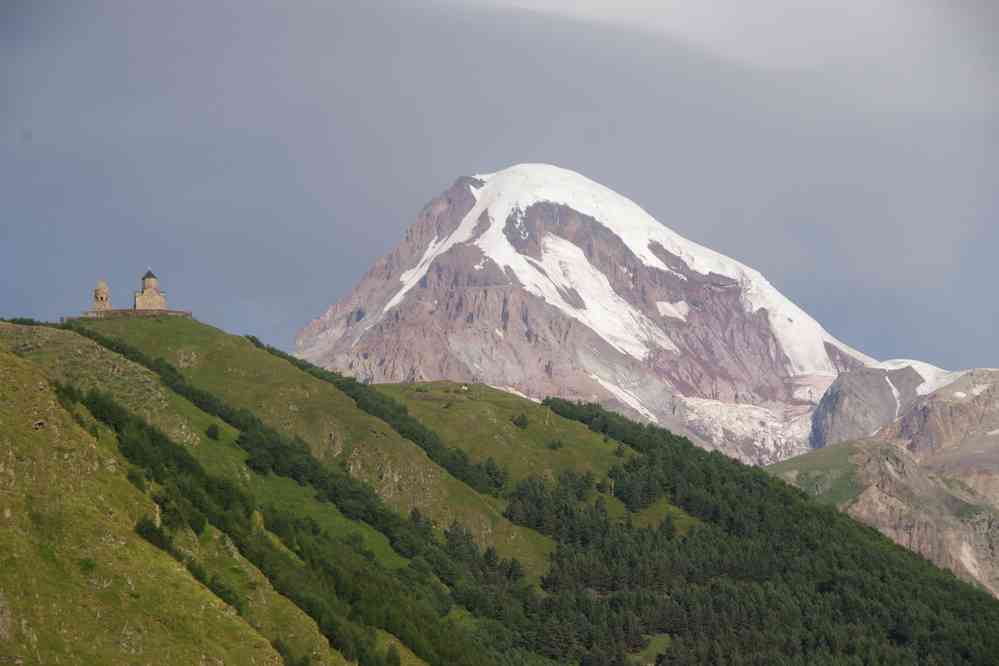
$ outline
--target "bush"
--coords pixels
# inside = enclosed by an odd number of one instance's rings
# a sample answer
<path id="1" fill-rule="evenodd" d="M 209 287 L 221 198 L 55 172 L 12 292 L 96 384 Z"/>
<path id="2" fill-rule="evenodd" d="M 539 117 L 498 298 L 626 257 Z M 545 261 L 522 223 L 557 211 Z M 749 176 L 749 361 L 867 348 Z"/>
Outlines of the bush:
<path id="1" fill-rule="evenodd" d="M 145 494 L 147 488 L 146 483 L 146 478 L 144 472 L 140 469 L 132 467 L 134 468 L 128 469 L 127 476 L 128 481 L 132 483 L 132 485 Z"/>
<path id="2" fill-rule="evenodd" d="M 82 558 L 78 562 L 80 569 L 83 574 L 88 575 L 95 570 L 97 565 L 96 561 L 92 558 Z"/>
<path id="3" fill-rule="evenodd" d="M 135 526 L 136 533 L 150 543 L 164 551 L 173 552 L 173 546 L 172 541 L 169 536 L 148 517 L 142 517 Z"/>
<path id="4" fill-rule="evenodd" d="M 557 450 L 562 449 L 564 445 L 561 439 L 554 439 L 549 441 L 546 445 L 548 449 L 553 450 Z"/>
<path id="5" fill-rule="evenodd" d="M 206 430 L 206 435 L 210 440 L 218 441 L 220 436 L 220 431 L 218 425 L 213 423 Z"/>
<path id="6" fill-rule="evenodd" d="M 529 424 L 528 416 L 524 413 L 522 413 L 512 419 L 512 423 L 516 426 L 521 429 L 526 429 Z"/>

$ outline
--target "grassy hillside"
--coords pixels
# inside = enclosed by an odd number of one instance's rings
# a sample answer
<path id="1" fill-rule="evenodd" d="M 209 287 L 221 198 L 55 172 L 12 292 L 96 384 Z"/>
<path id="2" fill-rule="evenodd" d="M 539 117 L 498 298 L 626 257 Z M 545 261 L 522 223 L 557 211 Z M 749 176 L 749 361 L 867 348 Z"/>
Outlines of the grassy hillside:
<path id="1" fill-rule="evenodd" d="M 512 481 L 520 481 L 536 475 L 554 481 L 560 473 L 569 470 L 581 473 L 592 473 L 598 480 L 606 478 L 610 469 L 635 455 L 632 449 L 591 430 L 580 423 L 563 418 L 547 407 L 515 395 L 483 385 L 441 381 L 412 384 L 378 385 L 377 389 L 403 403 L 412 414 L 439 434 L 446 445 L 466 451 L 473 461 L 481 461 L 491 457 L 508 470 Z M 669 514 L 673 516 L 679 531 L 684 532 L 697 521 L 681 509 L 663 499 L 631 516 L 638 526 L 656 526 Z M 623 519 L 627 511 L 620 501 L 607 491 L 601 494 L 611 516 Z"/>
<path id="2" fill-rule="evenodd" d="M 517 557 L 534 577 L 544 572 L 547 554 L 554 548 L 551 539 L 512 524 L 503 517 L 504 500 L 479 494 L 432 462 L 421 449 L 395 432 L 383 422 L 357 409 L 352 399 L 328 383 L 312 378 L 287 362 L 256 347 L 247 340 L 189 319 L 158 319 L 93 321 L 85 324 L 98 333 L 120 339 L 151 356 L 163 358 L 180 369 L 192 384 L 218 395 L 234 406 L 249 409 L 276 430 L 301 437 L 319 459 L 331 464 L 343 464 L 355 476 L 369 482 L 383 498 L 405 516 L 416 507 L 442 528 L 456 521 L 469 528 L 482 544 L 493 545 L 502 557 Z"/>
<path id="3" fill-rule="evenodd" d="M 137 664 L 171 665 L 206 662 L 280 664 L 281 660 L 268 641 L 174 560 L 136 535 L 132 528 L 141 516 L 154 514 L 155 504 L 125 479 L 126 464 L 109 438 L 94 439 L 59 405 L 43 369 L 0 350 L 0 628 L 0 663 Z"/>
<path id="4" fill-rule="evenodd" d="M 799 487 L 820 502 L 843 508 L 858 497 L 863 490 L 854 458 L 858 452 L 858 444 L 847 442 L 812 451 L 807 454 L 778 463 L 767 468 L 773 474 Z"/>
<path id="5" fill-rule="evenodd" d="M 428 383 L 393 385 L 378 385 L 378 389 L 404 403 L 411 413 L 438 433 L 447 444 L 465 450 L 473 459 L 481 460 L 492 457 L 509 471 L 512 478 L 518 480 L 533 474 L 540 474 L 553 479 L 561 470 L 570 469 L 580 472 L 591 472 L 599 478 L 605 477 L 610 468 L 622 460 L 614 454 L 619 444 L 597 434 L 580 424 L 566 420 L 539 404 L 484 385 L 464 385 L 444 381 Z M 527 418 L 522 428 L 512 422 L 521 414 Z M 633 452 L 626 448 L 621 450 L 629 457 Z"/>
<path id="6" fill-rule="evenodd" d="M 155 373 L 104 348 L 92 341 L 71 331 L 31 326 L 18 326 L 0 322 L 0 348 L 6 347 L 44 368 L 53 380 L 78 387 L 82 390 L 100 389 L 137 415 L 160 429 L 174 440 L 187 446 L 195 457 L 207 470 L 239 485 L 266 503 L 282 508 L 293 507 L 334 534 L 357 534 L 382 563 L 395 568 L 405 566 L 406 561 L 392 549 L 385 536 L 364 523 L 346 519 L 333 504 L 317 502 L 312 492 L 289 479 L 251 474 L 245 465 L 247 454 L 234 443 L 239 432 L 217 418 L 207 414 L 165 387 Z M 217 442 L 205 435 L 211 425 L 219 429 Z"/>

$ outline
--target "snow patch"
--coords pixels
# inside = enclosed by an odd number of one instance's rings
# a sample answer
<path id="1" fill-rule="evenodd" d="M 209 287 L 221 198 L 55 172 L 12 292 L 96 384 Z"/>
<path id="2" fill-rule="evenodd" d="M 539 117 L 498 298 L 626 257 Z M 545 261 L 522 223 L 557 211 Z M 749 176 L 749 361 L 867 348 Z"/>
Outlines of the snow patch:
<path id="1" fill-rule="evenodd" d="M 979 396 L 990 388 L 991 388 L 992 384 L 977 384 L 972 387 L 970 391 L 975 397 Z"/>
<path id="2" fill-rule="evenodd" d="M 897 370 L 910 367 L 922 377 L 923 381 L 916 389 L 918 395 L 928 395 L 955 382 L 969 371 L 963 371 L 951 372 L 924 362 L 906 359 L 894 359 L 874 364 L 872 367 L 888 370 Z"/>
<path id="3" fill-rule="evenodd" d="M 999 429 L 995 429 L 997 430 L 993 430 L 987 433 L 987 436 L 999 436 Z"/>
<path id="4" fill-rule="evenodd" d="M 658 311 L 661 316 L 674 318 L 686 321 L 690 309 L 688 304 L 685 301 L 681 300 L 676 302 L 657 301 L 656 306 Z"/>
<path id="5" fill-rule="evenodd" d="M 632 393 L 611 382 L 605 380 L 595 374 L 590 374 L 590 378 L 596 381 L 622 403 L 627 405 L 654 423 L 659 423 L 658 418 L 648 409 L 643 405 L 639 398 Z"/>
<path id="6" fill-rule="evenodd" d="M 542 240 L 541 261 L 518 253 L 509 259 L 527 291 L 541 298 L 568 316 L 584 324 L 622 353 L 641 359 L 645 358 L 654 345 L 674 352 L 679 350 L 662 329 L 615 292 L 607 277 L 590 263 L 581 249 L 566 239 L 548 234 Z M 563 294 L 572 290 L 579 294 L 585 307 L 581 309 L 566 301 Z M 527 271 L 519 264 L 531 266 Z"/>
<path id="7" fill-rule="evenodd" d="M 454 233 L 442 242 L 435 236 L 433 240 L 428 246 L 423 256 L 416 266 L 402 273 L 399 278 L 403 286 L 397 294 L 383 307 L 383 312 L 386 312 L 400 303 L 405 295 L 410 290 L 420 281 L 436 258 L 448 250 L 454 244 L 449 241 L 454 237 Z"/>
<path id="8" fill-rule="evenodd" d="M 505 337 L 503 331 L 498 328 L 496 328 L 495 330 L 494 328 L 494 333 L 501 339 Z"/>
<path id="9" fill-rule="evenodd" d="M 539 403 L 542 401 L 527 395 L 510 386 L 502 386 L 489 384 L 488 386 L 497 390 L 512 394 L 516 396 L 530 401 L 535 403 Z"/>
<path id="10" fill-rule="evenodd" d="M 898 389 L 892 382 L 889 376 L 886 373 L 885 379 L 889 386 L 893 395 L 896 404 L 895 407 L 895 417 L 896 421 L 899 417 L 901 407 L 900 394 Z"/>
<path id="11" fill-rule="evenodd" d="M 962 399 L 967 398 L 967 394 L 964 392 L 958 391 L 953 393 L 953 396 L 957 398 Z"/>

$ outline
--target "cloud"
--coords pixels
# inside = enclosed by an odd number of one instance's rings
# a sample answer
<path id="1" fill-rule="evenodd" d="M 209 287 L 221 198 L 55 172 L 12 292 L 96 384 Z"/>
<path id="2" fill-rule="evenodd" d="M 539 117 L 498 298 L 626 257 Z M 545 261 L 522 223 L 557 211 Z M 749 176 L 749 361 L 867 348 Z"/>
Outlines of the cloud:
<path id="1" fill-rule="evenodd" d="M 999 10 L 987 0 L 841 0 L 623 0 L 451 0 L 455 3 L 568 17 L 659 34 L 694 45 L 721 57 L 756 67 L 786 71 L 807 71 L 836 79 L 868 95 L 884 94 L 884 86 L 889 86 L 897 102 L 926 107 L 938 102 L 954 104 L 953 96 L 962 92 L 977 104 L 994 104 L 999 96 L 996 71 L 999 67 L 994 35 L 999 28 Z"/>

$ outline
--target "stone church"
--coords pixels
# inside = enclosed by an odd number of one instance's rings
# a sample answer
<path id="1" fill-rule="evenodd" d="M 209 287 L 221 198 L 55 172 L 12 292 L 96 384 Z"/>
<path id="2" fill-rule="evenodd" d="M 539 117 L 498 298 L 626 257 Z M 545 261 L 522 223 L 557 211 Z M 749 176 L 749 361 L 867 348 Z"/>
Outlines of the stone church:
<path id="1" fill-rule="evenodd" d="M 159 280 L 150 268 L 141 278 L 141 289 L 133 294 L 133 305 L 131 309 L 114 309 L 112 305 L 108 283 L 104 280 L 100 280 L 93 292 L 93 297 L 91 309 L 82 315 L 88 318 L 100 318 L 138 316 L 158 316 L 162 315 L 192 317 L 191 313 L 187 311 L 172 310 L 168 308 L 165 293 L 161 290 Z"/>
<path id="2" fill-rule="evenodd" d="M 159 288 L 159 281 L 155 274 L 150 269 L 142 276 L 142 286 L 141 291 L 135 292 L 133 310 L 168 310 L 165 295 Z"/>

